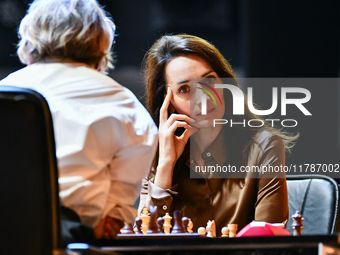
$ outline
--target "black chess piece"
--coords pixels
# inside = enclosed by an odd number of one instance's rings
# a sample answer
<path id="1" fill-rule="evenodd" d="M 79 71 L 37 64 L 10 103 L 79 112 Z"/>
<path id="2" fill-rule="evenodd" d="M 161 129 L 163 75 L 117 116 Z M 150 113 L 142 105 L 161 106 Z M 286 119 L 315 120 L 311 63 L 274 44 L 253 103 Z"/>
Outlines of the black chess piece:
<path id="1" fill-rule="evenodd" d="M 185 233 L 189 233 L 187 229 L 188 229 L 189 219 L 188 217 L 182 217 L 182 223 L 183 229 Z"/>
<path id="2" fill-rule="evenodd" d="M 143 234 L 142 229 L 142 219 L 139 218 L 141 217 L 136 217 L 135 222 L 136 228 L 136 232 L 134 233 L 139 234 Z"/>
<path id="3" fill-rule="evenodd" d="M 158 230 L 157 217 L 157 206 L 150 206 L 150 219 L 147 232 L 146 234 L 149 234 L 160 233 L 159 228 Z"/>
<path id="4" fill-rule="evenodd" d="M 121 231 L 122 234 L 135 234 L 135 232 L 133 230 L 132 224 L 130 223 L 125 223 L 124 227 Z"/>
<path id="5" fill-rule="evenodd" d="M 182 212 L 180 210 L 176 210 L 175 212 L 174 210 L 174 226 L 173 226 L 171 234 L 184 233 L 185 233 L 183 229 L 182 220 Z"/>
<path id="6" fill-rule="evenodd" d="M 164 226 L 164 221 L 163 217 L 158 217 L 157 222 L 159 229 L 160 232 L 163 233 L 164 233 L 163 224 Z"/>

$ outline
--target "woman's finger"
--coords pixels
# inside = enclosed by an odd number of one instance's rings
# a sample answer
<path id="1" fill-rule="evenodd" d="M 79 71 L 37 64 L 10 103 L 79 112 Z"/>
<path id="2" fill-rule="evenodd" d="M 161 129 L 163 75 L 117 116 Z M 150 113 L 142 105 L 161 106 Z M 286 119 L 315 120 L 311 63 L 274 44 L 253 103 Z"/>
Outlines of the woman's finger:
<path id="1" fill-rule="evenodd" d="M 190 125 L 190 129 L 186 129 L 181 136 L 176 139 L 180 139 L 183 140 L 185 144 L 189 141 L 188 140 L 193 133 L 197 132 L 198 129 L 191 126 Z"/>
<path id="2" fill-rule="evenodd" d="M 169 88 L 168 88 L 166 97 L 165 98 L 163 102 L 162 106 L 160 110 L 160 125 L 166 122 L 168 118 L 168 110 L 172 96 L 172 90 Z"/>
<path id="3" fill-rule="evenodd" d="M 168 131 L 172 134 L 174 134 L 177 128 L 182 127 L 186 129 L 189 129 L 190 131 L 190 127 L 186 122 L 182 121 L 175 121 L 168 129 Z"/>
<path id="4" fill-rule="evenodd" d="M 188 124 L 190 124 L 190 119 L 187 115 L 179 114 L 172 114 L 164 124 L 163 122 L 163 126 L 166 128 L 170 127 L 175 121 L 179 121 L 186 122 Z"/>

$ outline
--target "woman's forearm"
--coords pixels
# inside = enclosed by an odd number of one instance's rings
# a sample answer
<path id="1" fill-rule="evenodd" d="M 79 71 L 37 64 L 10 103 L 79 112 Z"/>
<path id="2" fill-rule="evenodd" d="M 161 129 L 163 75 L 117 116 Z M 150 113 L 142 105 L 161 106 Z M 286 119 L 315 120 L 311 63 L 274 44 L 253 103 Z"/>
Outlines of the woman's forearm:
<path id="1" fill-rule="evenodd" d="M 167 189 L 171 187 L 172 185 L 173 174 L 175 162 L 168 161 L 164 161 L 160 160 L 158 165 L 156 173 L 155 178 L 154 184 L 163 189 Z"/>

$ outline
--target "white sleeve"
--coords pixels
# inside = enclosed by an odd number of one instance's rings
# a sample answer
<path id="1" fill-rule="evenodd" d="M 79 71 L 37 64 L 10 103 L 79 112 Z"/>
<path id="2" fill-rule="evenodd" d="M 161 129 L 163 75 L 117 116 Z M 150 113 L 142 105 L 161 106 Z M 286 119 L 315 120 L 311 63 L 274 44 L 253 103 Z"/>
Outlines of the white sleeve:
<path id="1" fill-rule="evenodd" d="M 137 215 L 136 210 L 131 207 L 133 205 L 140 192 L 142 184 L 142 179 L 147 175 L 152 163 L 158 140 L 155 138 L 157 130 L 150 127 L 146 132 L 140 132 L 141 130 L 135 127 L 130 123 L 122 123 L 121 126 L 120 135 L 121 145 L 111 162 L 110 166 L 111 174 L 111 182 L 110 191 L 108 196 L 104 214 L 114 218 L 120 219 L 124 222 L 132 222 Z M 148 122 L 148 116 L 144 114 L 143 122 L 143 126 Z M 143 112 L 136 113 L 143 117 Z"/>

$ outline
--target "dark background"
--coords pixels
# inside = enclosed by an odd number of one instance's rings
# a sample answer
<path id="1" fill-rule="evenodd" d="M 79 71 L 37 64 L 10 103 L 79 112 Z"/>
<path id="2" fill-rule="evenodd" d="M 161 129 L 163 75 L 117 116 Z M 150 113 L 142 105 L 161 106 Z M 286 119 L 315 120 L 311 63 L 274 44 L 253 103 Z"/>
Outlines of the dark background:
<path id="1" fill-rule="evenodd" d="M 166 33 L 186 33 L 199 36 L 213 43 L 229 61 L 239 77 L 261 77 L 282 78 L 286 77 L 303 78 L 339 77 L 339 57 L 340 1 L 326 0 L 212 0 L 208 1 L 202 0 L 103 0 L 99 1 L 112 16 L 117 26 L 117 35 L 115 48 L 116 56 L 116 67 L 109 75 L 133 91 L 142 102 L 144 90 L 140 69 L 144 54 L 157 38 Z M 331 84 L 312 83 L 308 88 L 312 93 L 312 98 L 307 107 L 314 115 L 305 121 L 301 118 L 298 128 L 301 136 L 292 154 L 288 156 L 287 163 L 340 163 L 339 154 L 340 131 L 339 126 L 339 85 L 336 80 Z M 16 32 L 20 19 L 24 16 L 29 0 L 0 0 L 0 79 L 22 66 L 15 55 L 17 38 Z M 268 103 L 268 88 L 258 86 L 255 99 L 265 108 Z M 292 112 L 298 118 L 299 112 Z"/>

